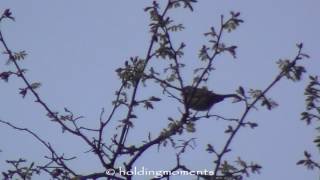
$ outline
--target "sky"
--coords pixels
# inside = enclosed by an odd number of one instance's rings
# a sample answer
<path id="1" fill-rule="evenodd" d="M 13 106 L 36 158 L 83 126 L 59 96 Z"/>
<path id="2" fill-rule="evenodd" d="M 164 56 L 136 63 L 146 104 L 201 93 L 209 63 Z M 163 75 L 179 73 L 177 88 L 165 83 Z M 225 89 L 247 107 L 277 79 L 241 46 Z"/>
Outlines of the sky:
<path id="1" fill-rule="evenodd" d="M 20 65 L 28 70 L 27 76 L 30 81 L 42 83 L 39 93 L 51 108 L 61 112 L 65 106 L 76 114 L 84 116 L 83 123 L 91 127 L 97 126 L 101 108 L 105 108 L 108 114 L 111 110 L 111 102 L 114 98 L 114 92 L 121 86 L 115 70 L 132 56 L 144 57 L 150 40 L 150 35 L 148 27 L 149 17 L 142 9 L 152 2 L 146 0 L 134 1 L 97 1 L 61 0 L 51 1 L 31 0 L 27 1 L 9 0 L 0 0 L 0 11 L 10 8 L 17 21 L 13 22 L 6 21 L 0 24 L 3 33 L 10 48 L 15 51 L 25 50 L 29 55 Z M 304 51 L 312 57 L 303 63 L 310 74 L 319 75 L 320 55 L 319 47 L 320 17 L 320 0 L 264 0 L 260 1 L 248 0 L 239 1 L 203 0 L 194 5 L 194 12 L 178 9 L 170 14 L 177 23 L 183 23 L 186 29 L 173 35 L 176 44 L 182 41 L 186 44 L 185 55 L 182 59 L 188 66 L 182 71 L 186 81 L 191 83 L 192 68 L 199 66 L 198 51 L 207 40 L 203 35 L 212 26 L 218 26 L 221 13 L 227 15 L 231 11 L 239 11 L 245 22 L 235 32 L 225 34 L 224 42 L 238 46 L 237 58 L 235 59 L 228 55 L 219 56 L 214 63 L 216 69 L 208 83 L 208 88 L 220 93 L 232 93 L 241 85 L 246 89 L 263 89 L 271 82 L 278 72 L 276 61 L 280 58 L 293 58 L 297 51 L 295 43 L 304 42 Z M 250 176 L 250 180 L 288 179 L 295 180 L 319 178 L 319 172 L 307 170 L 303 167 L 295 165 L 303 157 L 303 150 L 309 150 L 318 161 L 319 153 L 312 141 L 316 134 L 313 126 L 307 126 L 299 119 L 304 107 L 303 91 L 307 83 L 307 75 L 302 82 L 294 83 L 283 79 L 268 95 L 279 103 L 279 107 L 272 111 L 261 109 L 250 113 L 247 118 L 260 124 L 255 130 L 241 129 L 231 147 L 235 150 L 227 157 L 234 160 L 239 156 L 248 161 L 254 161 L 263 166 L 261 174 Z M 33 97 L 29 95 L 23 100 L 17 90 L 24 86 L 20 79 L 12 78 L 8 83 L 0 82 L 0 119 L 11 122 L 18 126 L 32 129 L 62 152 L 71 155 L 77 155 L 78 159 L 70 164 L 84 174 L 102 170 L 94 156 L 84 152 L 88 150 L 82 142 L 68 134 L 62 134 L 60 129 L 56 124 L 49 122 L 43 109 L 35 102 Z M 165 99 L 153 110 L 146 111 L 140 108 L 136 111 L 141 117 L 135 124 L 135 128 L 129 138 L 129 143 L 139 143 L 147 137 L 149 130 L 155 136 L 167 125 L 169 116 L 178 118 L 178 104 L 161 93 L 158 86 L 151 85 L 137 95 L 142 98 L 152 94 Z M 47 154 L 46 149 L 30 136 L 0 124 L 0 171 L 6 169 L 5 160 L 23 157 L 31 161 L 45 163 L 43 156 Z M 187 151 L 183 158 L 186 164 L 197 170 L 213 167 L 213 158 L 205 152 L 205 145 L 210 142 L 220 148 L 226 137 L 223 133 L 227 123 L 208 119 L 197 123 L 197 132 L 185 136 L 198 138 L 197 148 Z M 159 153 L 154 147 L 137 163 L 137 167 L 145 166 L 149 169 L 167 169 L 174 166 L 174 154 L 172 150 L 161 149 Z M 214 112 L 231 117 L 238 117 L 243 111 L 243 106 L 226 101 L 214 107 Z M 0 72 L 14 68 L 5 64 L 7 56 L 0 55 Z M 115 118 L 122 118 L 121 111 Z M 36 180 L 44 177 L 35 177 Z M 115 125 L 118 119 L 114 119 Z"/>

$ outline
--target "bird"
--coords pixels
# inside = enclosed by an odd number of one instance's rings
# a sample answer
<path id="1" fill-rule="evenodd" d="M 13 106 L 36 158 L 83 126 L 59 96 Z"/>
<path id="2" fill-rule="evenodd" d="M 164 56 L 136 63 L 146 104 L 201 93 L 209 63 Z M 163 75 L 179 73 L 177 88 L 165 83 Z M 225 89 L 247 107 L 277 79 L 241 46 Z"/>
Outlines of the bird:
<path id="1" fill-rule="evenodd" d="M 185 86 L 182 90 L 182 94 L 184 98 L 184 103 L 191 109 L 198 111 L 209 111 L 212 107 L 213 105 L 218 103 L 222 101 L 226 98 L 235 98 L 239 100 L 242 99 L 236 94 L 227 94 L 221 95 L 223 94 L 217 94 L 211 91 L 210 91 L 205 87 L 200 88 L 196 88 L 191 86 Z"/>

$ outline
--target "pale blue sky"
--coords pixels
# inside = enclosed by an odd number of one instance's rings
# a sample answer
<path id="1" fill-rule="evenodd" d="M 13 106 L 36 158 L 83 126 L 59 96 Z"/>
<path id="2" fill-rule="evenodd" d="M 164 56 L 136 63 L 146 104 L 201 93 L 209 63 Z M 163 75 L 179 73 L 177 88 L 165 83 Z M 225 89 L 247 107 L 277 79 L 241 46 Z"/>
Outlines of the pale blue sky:
<path id="1" fill-rule="evenodd" d="M 26 50 L 30 56 L 21 65 L 29 70 L 27 74 L 29 80 L 43 82 L 39 92 L 44 99 L 54 110 L 62 111 L 65 106 L 75 113 L 86 117 L 85 123 L 92 127 L 98 124 L 98 119 L 101 108 L 105 106 L 106 112 L 110 112 L 111 102 L 114 98 L 114 92 L 119 86 L 118 78 L 114 70 L 131 56 L 145 56 L 150 37 L 148 30 L 148 14 L 143 11 L 144 6 L 151 4 L 148 0 L 134 1 L 97 1 L 62 0 L 50 1 L 32 0 L 28 1 L 8 0 L 0 0 L 0 11 L 10 7 L 17 22 L 3 22 L 1 27 L 10 48 L 15 51 Z M 183 61 L 190 64 L 183 72 L 187 81 L 192 77 L 191 70 L 197 63 L 198 50 L 206 40 L 202 35 L 213 25 L 218 25 L 220 14 L 228 14 L 231 10 L 240 11 L 245 22 L 237 31 L 225 36 L 225 41 L 239 46 L 236 60 L 224 55 L 218 58 L 215 65 L 217 69 L 213 74 L 208 86 L 218 92 L 232 92 L 240 85 L 247 89 L 252 88 L 263 89 L 269 84 L 278 71 L 276 61 L 280 58 L 294 57 L 296 50 L 295 44 L 302 41 L 305 45 L 305 50 L 312 58 L 304 63 L 311 74 L 319 74 L 320 10 L 320 0 L 265 0 L 261 1 L 247 0 L 239 1 L 203 0 L 196 4 L 194 13 L 184 10 L 178 10 L 174 13 L 176 21 L 185 25 L 186 29 L 181 33 L 177 33 L 175 40 L 178 44 L 182 39 L 187 45 Z M 263 166 L 262 173 L 249 179 L 259 180 L 282 179 L 298 180 L 318 178 L 319 174 L 295 165 L 298 160 L 302 158 L 304 149 L 310 150 L 319 161 L 319 153 L 311 142 L 316 134 L 313 127 L 308 127 L 299 120 L 300 112 L 304 110 L 304 101 L 303 92 L 307 78 L 303 82 L 295 83 L 283 80 L 268 94 L 281 105 L 272 112 L 263 109 L 251 113 L 247 119 L 259 122 L 259 127 L 254 130 L 242 129 L 231 146 L 235 150 L 229 157 L 241 157 L 246 160 L 257 162 Z M 27 127 L 39 133 L 62 152 L 79 156 L 79 160 L 73 162 L 73 166 L 84 174 L 103 170 L 97 164 L 94 156 L 82 153 L 89 149 L 83 147 L 83 143 L 67 134 L 60 134 L 61 130 L 53 123 L 49 123 L 42 108 L 34 102 L 34 97 L 28 96 L 23 100 L 18 93 L 18 88 L 25 86 L 15 77 L 8 84 L 0 82 L 0 119 L 10 121 L 17 125 Z M 47 151 L 31 137 L 1 125 L 0 130 L 0 163 L 0 170 L 5 169 L 4 160 L 22 157 L 39 162 L 44 162 L 43 157 Z M 197 123 L 197 133 L 188 135 L 199 139 L 196 150 L 187 152 L 183 162 L 197 170 L 213 167 L 212 158 L 204 152 L 206 143 L 222 145 L 225 137 L 223 133 L 226 123 L 205 120 Z M 158 92 L 156 87 L 152 87 L 146 92 L 138 95 L 143 98 L 147 94 L 154 94 L 167 100 L 158 104 L 155 110 L 146 112 L 139 110 L 141 117 L 135 126 L 130 142 L 139 142 L 145 138 L 150 130 L 156 136 L 166 125 L 168 116 L 177 116 L 177 105 Z M 162 158 L 172 156 L 172 151 L 157 153 L 155 148 L 146 153 L 136 166 L 144 166 L 150 169 L 167 169 L 174 165 L 173 158 Z M 230 117 L 239 115 L 242 106 L 228 102 L 217 105 L 213 110 L 219 114 L 224 114 Z M 0 72 L 12 68 L 4 65 L 7 57 L 3 55 L 0 58 Z"/>

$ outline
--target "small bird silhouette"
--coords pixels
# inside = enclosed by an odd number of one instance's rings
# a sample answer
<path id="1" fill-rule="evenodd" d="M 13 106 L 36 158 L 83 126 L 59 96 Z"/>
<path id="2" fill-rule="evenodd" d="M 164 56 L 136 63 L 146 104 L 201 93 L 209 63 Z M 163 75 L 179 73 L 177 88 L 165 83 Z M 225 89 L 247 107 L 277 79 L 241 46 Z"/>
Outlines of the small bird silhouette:
<path id="1" fill-rule="evenodd" d="M 197 111 L 209 111 L 213 105 L 222 101 L 226 98 L 234 98 L 241 99 L 238 95 L 234 94 L 227 94 L 223 95 L 214 93 L 215 92 L 209 91 L 206 87 L 200 88 L 196 88 L 191 86 L 187 86 L 182 89 L 182 94 L 184 97 L 184 101 L 188 106 L 190 108 Z"/>

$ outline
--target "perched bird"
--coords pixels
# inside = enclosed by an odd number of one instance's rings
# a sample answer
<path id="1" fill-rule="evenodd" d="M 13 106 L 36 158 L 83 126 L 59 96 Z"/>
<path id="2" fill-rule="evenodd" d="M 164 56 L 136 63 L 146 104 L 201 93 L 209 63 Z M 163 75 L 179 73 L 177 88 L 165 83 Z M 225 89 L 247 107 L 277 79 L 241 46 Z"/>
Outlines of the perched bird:
<path id="1" fill-rule="evenodd" d="M 184 97 L 184 101 L 188 106 L 190 108 L 197 111 L 209 111 L 213 105 L 222 101 L 226 98 L 231 98 L 229 97 L 240 99 L 239 95 L 233 94 L 228 94 L 224 95 L 213 93 L 215 92 L 209 91 L 206 87 L 200 88 L 196 88 L 191 86 L 187 86 L 182 89 L 182 94 Z"/>

